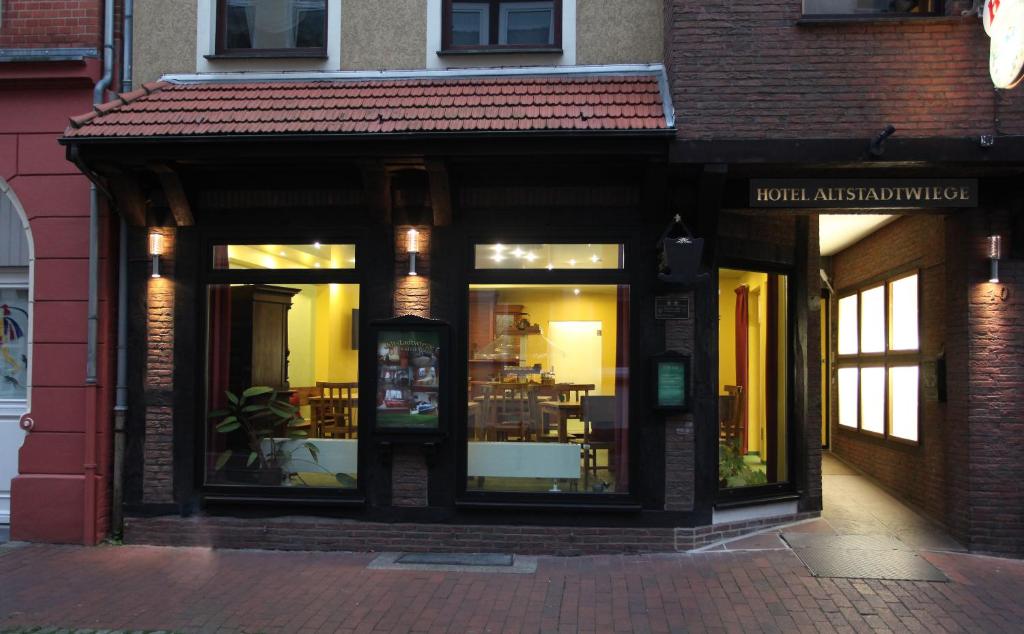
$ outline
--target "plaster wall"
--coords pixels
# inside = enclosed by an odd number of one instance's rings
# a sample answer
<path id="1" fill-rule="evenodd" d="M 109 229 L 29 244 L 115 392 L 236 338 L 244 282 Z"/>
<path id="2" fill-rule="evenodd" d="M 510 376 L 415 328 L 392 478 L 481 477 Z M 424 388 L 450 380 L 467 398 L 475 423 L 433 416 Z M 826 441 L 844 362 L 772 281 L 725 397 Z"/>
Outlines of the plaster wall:
<path id="1" fill-rule="evenodd" d="M 197 31 L 197 2 L 193 0 L 135 0 L 134 8 L 133 61 L 133 83 L 136 88 L 145 83 L 157 80 L 163 73 L 190 73 L 196 70 L 195 40 L 187 35 Z"/>
<path id="2" fill-rule="evenodd" d="M 663 59 L 663 0 L 632 0 L 628 2 L 610 2 L 606 0 L 577 0 L 577 45 L 576 60 L 578 64 L 658 63 Z"/>
<path id="3" fill-rule="evenodd" d="M 427 34 L 427 13 L 422 3 L 405 0 L 349 0 L 342 4 L 341 35 L 342 48 L 341 57 L 342 70 L 415 69 L 424 67 L 424 50 Z"/>

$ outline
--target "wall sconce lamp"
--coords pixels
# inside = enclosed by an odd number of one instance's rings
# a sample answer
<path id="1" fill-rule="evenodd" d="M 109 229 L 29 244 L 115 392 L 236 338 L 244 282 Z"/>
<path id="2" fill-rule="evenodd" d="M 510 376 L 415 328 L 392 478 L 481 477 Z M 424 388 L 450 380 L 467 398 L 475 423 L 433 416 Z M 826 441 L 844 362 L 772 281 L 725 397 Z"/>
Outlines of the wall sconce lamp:
<path id="1" fill-rule="evenodd" d="M 164 237 L 161 233 L 153 232 L 149 236 L 149 252 L 152 258 L 152 278 L 161 278 L 160 269 L 160 256 L 164 254 Z"/>
<path id="2" fill-rule="evenodd" d="M 409 255 L 409 271 L 408 275 L 413 276 L 417 276 L 416 264 L 417 256 L 419 252 L 418 231 L 414 229 L 409 229 L 407 233 L 407 248 Z"/>
<path id="3" fill-rule="evenodd" d="M 993 235 L 988 237 L 988 255 L 990 262 L 990 274 L 989 283 L 999 283 L 999 261 L 1001 258 L 1001 235 Z"/>

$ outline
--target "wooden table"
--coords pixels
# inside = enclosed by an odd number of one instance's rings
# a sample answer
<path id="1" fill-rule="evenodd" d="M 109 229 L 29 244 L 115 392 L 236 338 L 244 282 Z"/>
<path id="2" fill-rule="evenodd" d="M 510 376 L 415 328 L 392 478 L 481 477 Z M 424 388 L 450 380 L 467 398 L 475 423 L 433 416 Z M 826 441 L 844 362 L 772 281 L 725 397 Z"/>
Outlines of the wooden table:
<path id="1" fill-rule="evenodd" d="M 541 432 L 543 433 L 547 431 L 549 417 L 555 417 L 558 427 L 558 438 L 560 443 L 568 443 L 567 424 L 569 418 L 580 418 L 582 414 L 580 403 L 551 401 L 540 402 L 541 420 Z"/>

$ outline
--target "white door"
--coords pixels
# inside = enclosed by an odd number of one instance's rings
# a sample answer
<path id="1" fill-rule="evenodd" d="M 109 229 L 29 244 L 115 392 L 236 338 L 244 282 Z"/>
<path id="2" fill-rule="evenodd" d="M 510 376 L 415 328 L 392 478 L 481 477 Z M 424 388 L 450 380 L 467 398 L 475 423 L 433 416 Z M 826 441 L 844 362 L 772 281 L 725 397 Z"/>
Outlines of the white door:
<path id="1" fill-rule="evenodd" d="M 561 383 L 594 384 L 597 392 L 601 392 L 603 372 L 602 359 L 602 321 L 550 321 L 549 326 L 549 340 L 551 364 L 555 367 L 556 380 Z"/>
<path id="2" fill-rule="evenodd" d="M 6 193 L 5 183 L 0 178 L 0 524 L 9 524 L 11 515 L 11 481 L 18 473 L 18 453 L 25 436 L 19 425 L 20 419 L 27 409 L 29 348 L 29 263 L 30 257 L 27 238 L 21 216 L 14 207 L 14 202 Z"/>

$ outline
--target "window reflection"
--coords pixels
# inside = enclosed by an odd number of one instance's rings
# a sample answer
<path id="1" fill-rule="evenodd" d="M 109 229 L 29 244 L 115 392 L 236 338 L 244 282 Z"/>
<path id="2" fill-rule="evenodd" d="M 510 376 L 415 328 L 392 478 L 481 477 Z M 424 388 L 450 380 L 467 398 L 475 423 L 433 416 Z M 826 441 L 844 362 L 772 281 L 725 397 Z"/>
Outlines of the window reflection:
<path id="1" fill-rule="evenodd" d="M 628 491 L 628 396 L 629 288 L 623 285 L 470 285 L 469 302 L 468 484 L 469 491 L 571 492 L 608 493 Z"/>

